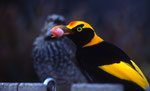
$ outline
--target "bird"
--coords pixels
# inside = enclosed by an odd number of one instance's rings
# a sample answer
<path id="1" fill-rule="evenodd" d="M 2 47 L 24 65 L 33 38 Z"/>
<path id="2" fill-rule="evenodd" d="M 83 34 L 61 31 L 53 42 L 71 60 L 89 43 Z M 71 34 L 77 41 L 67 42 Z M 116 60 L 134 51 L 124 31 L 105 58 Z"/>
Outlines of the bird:
<path id="1" fill-rule="evenodd" d="M 87 76 L 90 81 L 90 82 L 95 83 L 120 83 L 124 85 L 124 90 L 127 91 L 142 91 L 146 90 L 149 86 L 149 84 L 145 76 L 140 69 L 130 57 L 121 49 L 112 43 L 109 42 L 104 40 L 104 39 L 97 35 L 94 29 L 91 25 L 86 22 L 82 21 L 73 21 L 66 25 L 60 25 L 53 27 L 50 31 L 52 34 L 52 38 L 58 37 L 62 37 L 66 36 L 73 41 L 77 48 L 76 53 L 77 62 L 79 66 L 81 71 Z"/>
<path id="2" fill-rule="evenodd" d="M 78 67 L 75 63 L 74 61 L 75 59 L 75 53 L 74 55 L 75 48 L 71 40 L 66 37 L 58 38 L 51 38 L 51 33 L 49 33 L 49 29 L 50 29 L 59 24 L 64 25 L 65 23 L 65 19 L 63 16 L 54 14 L 55 15 L 49 15 L 46 20 L 45 24 L 41 31 L 40 35 L 36 38 L 33 44 L 32 55 L 32 59 L 35 70 L 40 80 L 41 81 L 43 82 L 47 77 L 51 77 L 55 79 L 56 81 L 56 87 L 57 91 L 70 91 L 71 84 L 76 83 L 86 83 L 87 81 L 86 77 L 82 74 Z"/>

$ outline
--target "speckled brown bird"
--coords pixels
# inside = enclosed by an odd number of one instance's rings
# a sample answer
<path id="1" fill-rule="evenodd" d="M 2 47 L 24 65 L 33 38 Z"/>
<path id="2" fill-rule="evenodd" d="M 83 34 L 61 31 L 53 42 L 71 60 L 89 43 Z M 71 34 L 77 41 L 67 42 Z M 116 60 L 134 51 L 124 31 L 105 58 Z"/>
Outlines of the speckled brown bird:
<path id="1" fill-rule="evenodd" d="M 57 84 L 57 91 L 70 91 L 70 85 L 74 83 L 86 83 L 87 81 L 85 77 L 80 71 L 78 67 L 76 66 L 74 62 L 75 58 L 75 53 L 74 55 L 75 48 L 71 40 L 66 37 L 58 38 L 51 38 L 51 35 L 49 31 L 48 30 L 55 26 L 59 24 L 63 25 L 65 23 L 65 19 L 61 16 L 57 15 L 50 15 L 52 16 L 48 16 L 44 28 L 42 29 L 42 33 L 36 38 L 33 45 L 33 49 L 32 53 L 33 61 L 34 66 L 37 73 L 37 74 L 42 82 L 48 77 L 52 77 L 56 80 Z"/>

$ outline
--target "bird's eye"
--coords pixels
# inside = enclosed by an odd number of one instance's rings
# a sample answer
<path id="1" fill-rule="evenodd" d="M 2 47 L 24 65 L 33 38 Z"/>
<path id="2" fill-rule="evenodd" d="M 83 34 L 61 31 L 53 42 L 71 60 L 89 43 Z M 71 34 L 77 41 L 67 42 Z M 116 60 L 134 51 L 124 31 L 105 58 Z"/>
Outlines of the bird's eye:
<path id="1" fill-rule="evenodd" d="M 80 32 L 82 31 L 82 27 L 77 27 L 77 31 Z"/>

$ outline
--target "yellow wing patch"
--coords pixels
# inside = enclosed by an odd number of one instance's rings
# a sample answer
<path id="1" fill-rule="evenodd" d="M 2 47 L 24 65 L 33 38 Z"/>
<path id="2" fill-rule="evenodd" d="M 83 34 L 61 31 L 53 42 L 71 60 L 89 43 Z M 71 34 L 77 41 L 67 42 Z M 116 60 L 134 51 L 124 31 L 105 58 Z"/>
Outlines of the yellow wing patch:
<path id="1" fill-rule="evenodd" d="M 108 73 L 121 79 L 122 79 L 134 82 L 135 83 L 144 89 L 146 89 L 149 85 L 149 84 L 146 78 L 142 72 L 136 64 L 131 60 L 131 62 L 135 68 L 135 69 L 129 64 L 122 61 L 119 62 L 121 63 L 116 63 L 108 65 L 98 66 L 98 67 Z"/>

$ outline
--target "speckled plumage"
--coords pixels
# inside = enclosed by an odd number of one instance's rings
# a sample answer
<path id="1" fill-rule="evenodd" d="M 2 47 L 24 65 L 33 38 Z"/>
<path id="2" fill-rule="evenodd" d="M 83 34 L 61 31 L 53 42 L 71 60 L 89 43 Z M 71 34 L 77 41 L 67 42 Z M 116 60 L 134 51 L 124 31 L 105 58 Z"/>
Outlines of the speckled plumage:
<path id="1" fill-rule="evenodd" d="M 87 82 L 86 78 L 83 75 L 73 61 L 75 61 L 75 48 L 73 44 L 67 37 L 55 38 L 51 38 L 48 30 L 54 26 L 55 26 L 58 24 L 64 24 L 64 19 L 62 16 L 52 15 L 53 16 L 48 16 L 48 18 L 42 31 L 44 33 L 35 39 L 33 46 L 33 53 L 32 51 L 33 62 L 35 69 L 41 81 L 42 81 L 48 77 L 52 77 L 56 79 L 57 85 L 57 91 L 69 91 L 70 87 L 70 84 L 74 83 Z"/>

